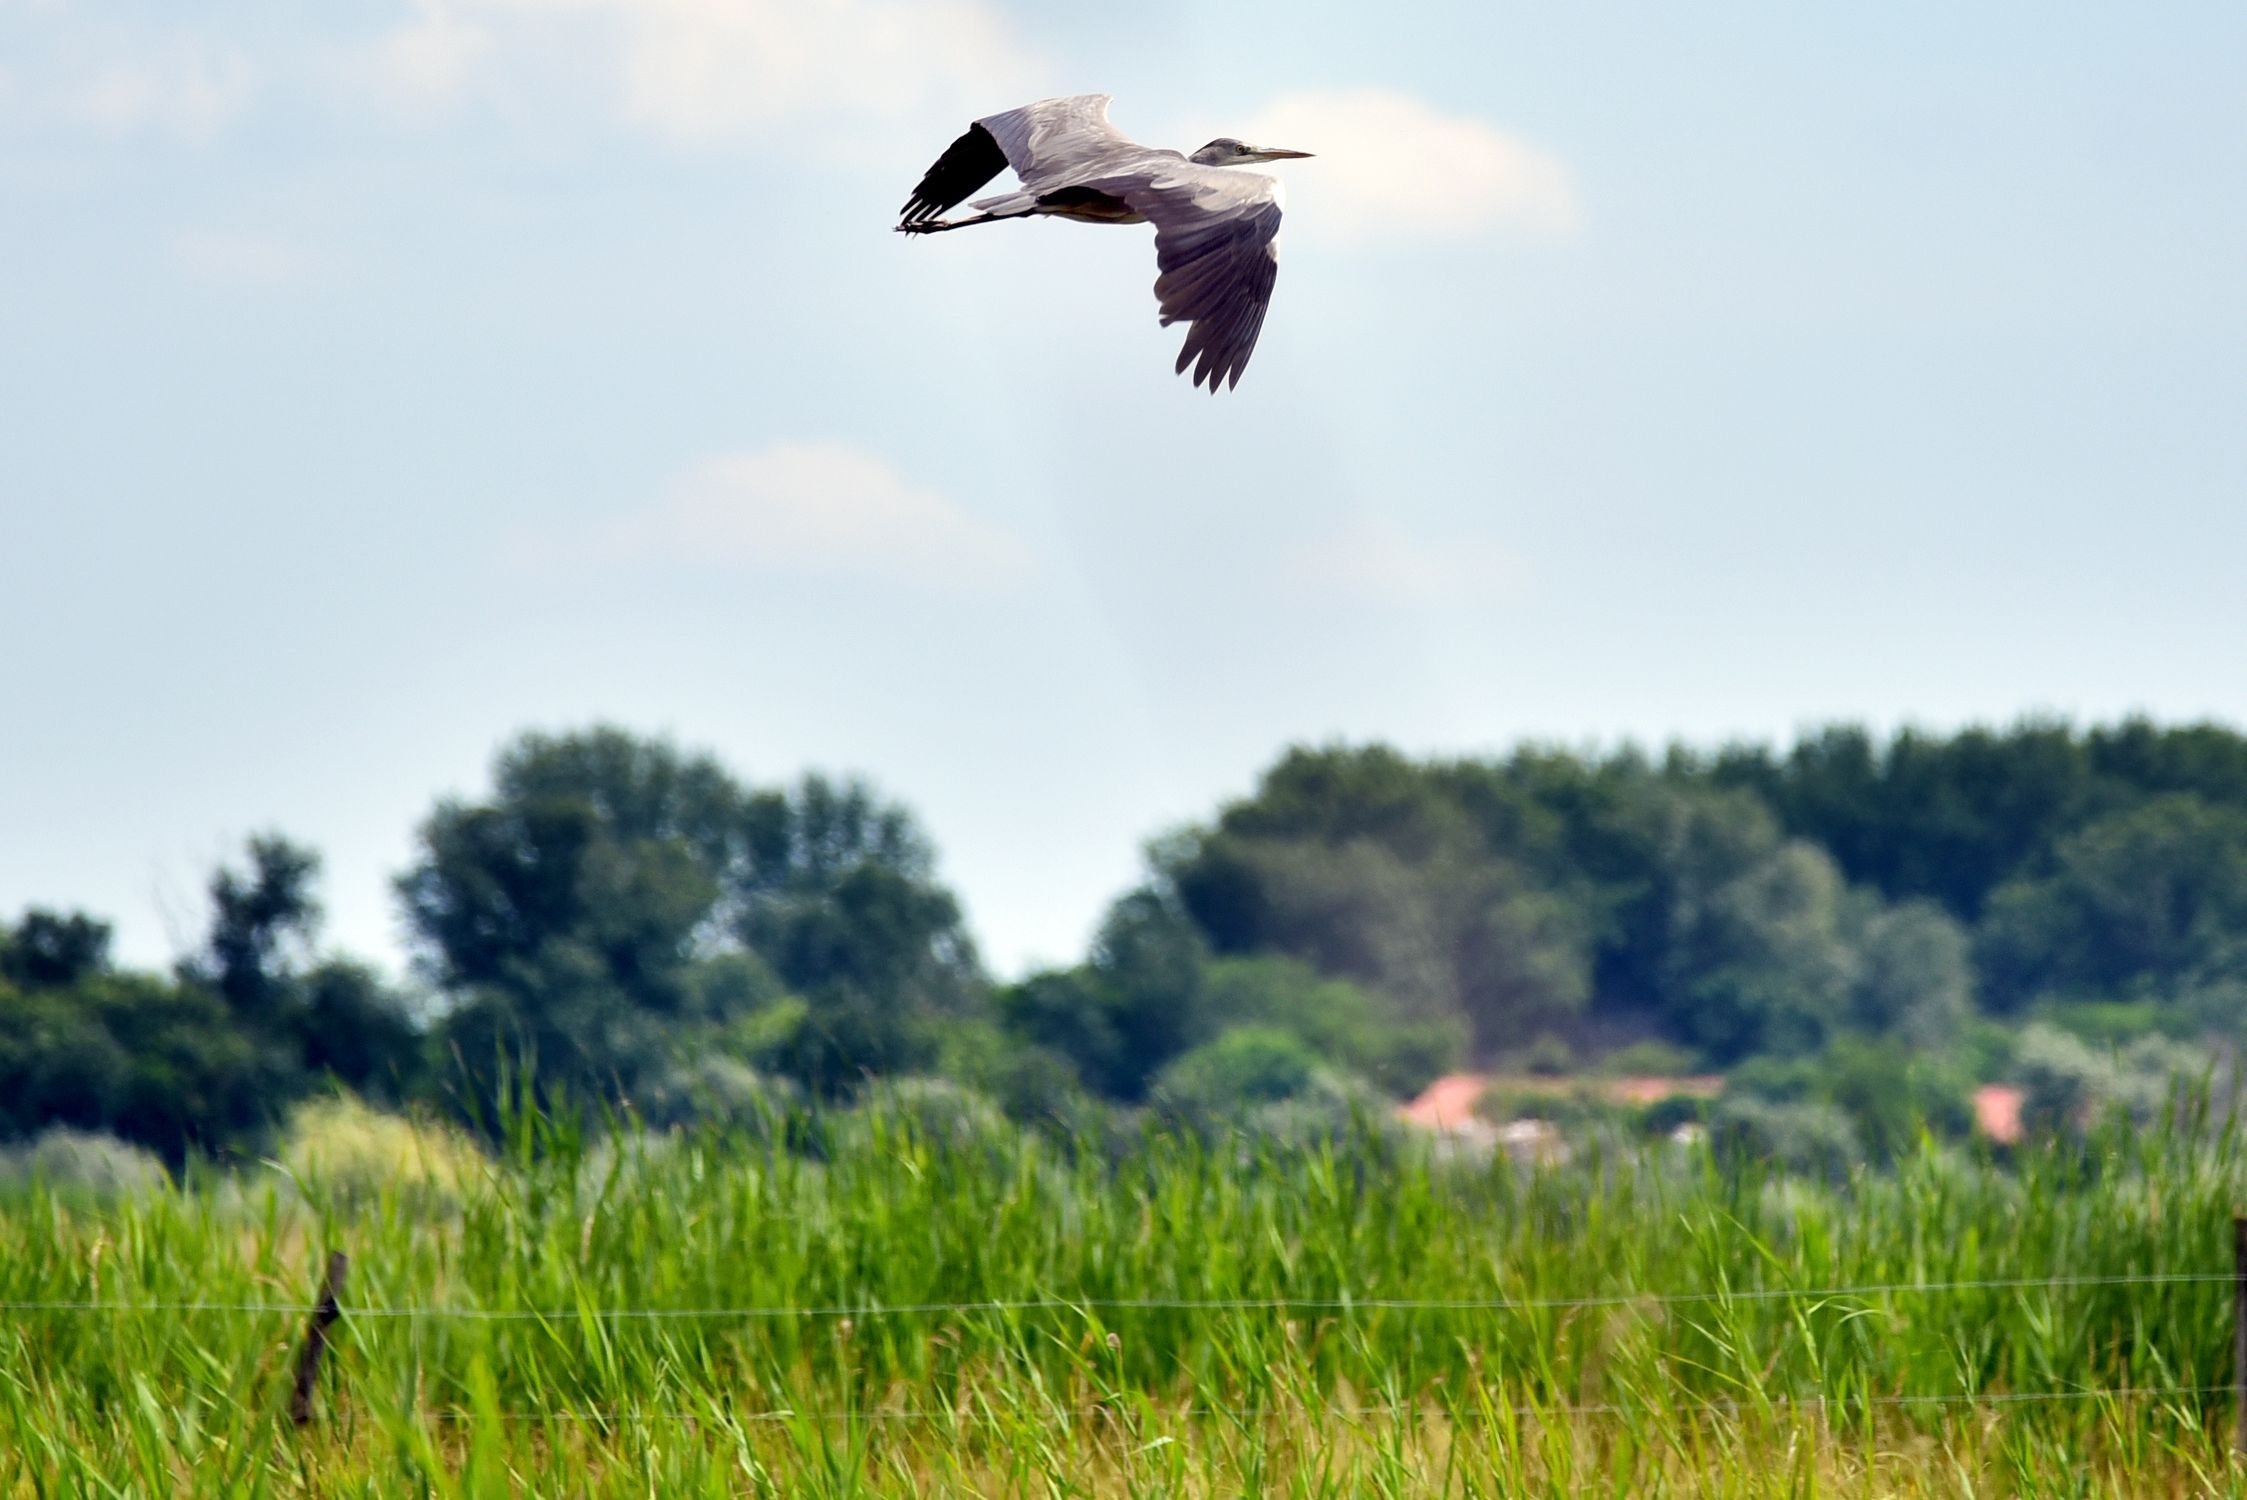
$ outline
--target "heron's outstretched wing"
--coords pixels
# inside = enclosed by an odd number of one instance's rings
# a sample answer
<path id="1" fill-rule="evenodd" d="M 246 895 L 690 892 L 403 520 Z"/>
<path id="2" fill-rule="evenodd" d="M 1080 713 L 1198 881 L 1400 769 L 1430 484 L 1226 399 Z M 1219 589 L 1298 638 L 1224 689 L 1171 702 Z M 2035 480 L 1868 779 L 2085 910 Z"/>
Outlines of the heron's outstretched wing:
<path id="1" fill-rule="evenodd" d="M 1084 95 L 1049 99 L 979 119 L 949 147 L 928 170 L 901 211 L 903 224 L 931 221 L 967 199 L 1010 166 L 1033 192 L 1070 183 L 1120 151 L 1141 151 L 1105 118 L 1110 95 Z"/>
<path id="2" fill-rule="evenodd" d="M 1275 179 L 1230 168 L 1205 167 L 1181 162 L 1133 176 L 1096 180 L 1088 185 L 1116 195 L 1155 225 L 1159 275 L 1154 287 L 1164 327 L 1183 320 L 1191 325 L 1174 368 L 1182 373 L 1193 364 L 1193 381 L 1215 393 L 1221 382 L 1235 386 L 1256 344 L 1276 280 L 1277 238 L 1283 211 L 1281 186 Z"/>

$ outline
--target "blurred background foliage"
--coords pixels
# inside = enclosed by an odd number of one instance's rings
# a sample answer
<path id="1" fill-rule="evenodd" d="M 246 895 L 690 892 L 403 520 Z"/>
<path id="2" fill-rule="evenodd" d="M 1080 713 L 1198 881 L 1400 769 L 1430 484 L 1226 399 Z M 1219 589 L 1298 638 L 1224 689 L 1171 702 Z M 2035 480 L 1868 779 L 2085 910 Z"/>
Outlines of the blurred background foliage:
<path id="1" fill-rule="evenodd" d="M 52 1156 L 102 1141 L 165 1164 L 268 1150 L 291 1119 L 300 1138 L 344 1097 L 487 1137 L 525 1078 L 543 1103 L 657 1125 L 733 1122 L 856 1097 L 876 1080 L 942 1080 L 960 1110 L 1081 1136 L 1157 1120 L 1194 1129 L 1320 1130 L 1371 1117 L 1458 1068 L 1575 1085 L 1492 1097 L 1484 1111 L 1633 1133 L 1704 1127 L 1720 1145 L 1825 1174 L 1971 1133 L 1977 1085 L 2014 1085 L 2027 1129 L 2080 1132 L 2107 1114 L 2152 1119 L 2184 1078 L 2229 1073 L 2247 1011 L 2247 738 L 2225 728 L 2131 722 L 2087 729 L 2041 722 L 1939 735 L 1829 727 L 1792 746 L 1592 753 L 1532 746 L 1495 759 L 1415 759 L 1380 745 L 1289 749 L 1248 795 L 1150 843 L 1144 882 L 1115 900 L 1081 962 L 996 983 L 985 970 L 930 842 L 906 807 L 847 777 L 753 786 L 710 757 L 614 727 L 521 736 L 498 753 L 488 793 L 434 806 L 396 883 L 414 966 L 402 980 L 322 945 L 318 854 L 274 832 L 210 875 L 204 936 L 166 973 L 120 969 L 98 915 L 33 908 L 0 925 L 0 1140 Z M 1596 1079 L 1721 1072 L 1722 1096 L 1619 1103 Z"/>

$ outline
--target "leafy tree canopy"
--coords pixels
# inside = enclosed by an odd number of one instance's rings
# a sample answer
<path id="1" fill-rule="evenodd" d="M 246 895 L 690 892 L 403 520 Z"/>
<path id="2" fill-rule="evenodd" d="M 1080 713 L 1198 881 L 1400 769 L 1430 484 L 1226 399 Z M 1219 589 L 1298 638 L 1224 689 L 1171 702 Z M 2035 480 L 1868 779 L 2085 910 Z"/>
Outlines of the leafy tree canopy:
<path id="1" fill-rule="evenodd" d="M 567 735 L 526 734 L 499 754 L 488 799 L 444 801 L 420 829 L 421 856 L 398 884 L 423 969 L 454 1004 L 441 1041 L 473 1069 L 503 1054 L 530 1053 L 549 1081 L 627 1098 L 661 1084 L 702 1030 L 774 1001 L 773 986 L 800 998 L 787 1026 L 760 1033 L 758 1060 L 833 1092 L 869 1073 L 906 1069 L 929 1055 L 931 1018 L 971 1013 L 983 999 L 983 980 L 955 898 L 935 880 L 933 852 L 908 813 L 860 784 L 809 776 L 792 788 L 749 790 L 713 759 L 607 726 Z"/>

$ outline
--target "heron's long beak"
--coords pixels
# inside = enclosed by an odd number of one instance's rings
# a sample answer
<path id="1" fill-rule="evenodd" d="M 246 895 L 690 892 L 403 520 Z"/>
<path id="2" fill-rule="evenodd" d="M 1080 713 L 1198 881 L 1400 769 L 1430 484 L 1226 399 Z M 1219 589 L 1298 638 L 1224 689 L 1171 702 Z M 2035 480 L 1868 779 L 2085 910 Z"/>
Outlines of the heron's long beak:
<path id="1" fill-rule="evenodd" d="M 1253 159 L 1260 161 L 1286 159 L 1310 158 L 1314 153 L 1276 148 L 1254 148 Z"/>

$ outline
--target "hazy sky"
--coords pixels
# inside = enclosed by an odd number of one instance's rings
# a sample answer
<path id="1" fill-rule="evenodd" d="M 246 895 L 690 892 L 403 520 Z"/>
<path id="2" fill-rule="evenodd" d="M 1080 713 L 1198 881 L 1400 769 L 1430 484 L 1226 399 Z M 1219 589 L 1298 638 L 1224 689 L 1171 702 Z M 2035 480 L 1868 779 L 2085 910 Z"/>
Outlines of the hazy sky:
<path id="1" fill-rule="evenodd" d="M 492 752 L 516 731 L 611 721 L 712 751 L 751 781 L 861 771 L 921 813 L 995 969 L 1073 957 L 1150 836 L 1243 791 L 1287 742 L 1382 737 L 1416 750 L 1788 734 L 1832 717 L 1945 726 L 2035 712 L 2247 720 L 2247 7 L 2222 5 L 1380 6 L 1312 0 L 1034 7 L 1005 0 L 365 0 L 328 4 L 0 0 L 0 912 L 40 902 L 112 916 L 128 959 L 163 961 L 199 931 L 208 867 L 269 827 L 321 849 L 335 945 L 397 961 L 392 879 L 436 798 L 483 789 Z M 1142 139 L 1189 148 L 1223 132 L 1320 153 L 1290 164 L 1281 283 L 1241 388 L 1212 400 L 1169 373 L 1179 334 L 1156 327 L 1148 231 L 1040 223 L 907 242 L 889 230 L 907 190 L 968 119 L 1042 95 L 1092 90 Z"/>

